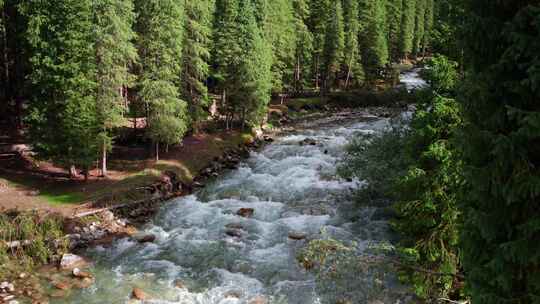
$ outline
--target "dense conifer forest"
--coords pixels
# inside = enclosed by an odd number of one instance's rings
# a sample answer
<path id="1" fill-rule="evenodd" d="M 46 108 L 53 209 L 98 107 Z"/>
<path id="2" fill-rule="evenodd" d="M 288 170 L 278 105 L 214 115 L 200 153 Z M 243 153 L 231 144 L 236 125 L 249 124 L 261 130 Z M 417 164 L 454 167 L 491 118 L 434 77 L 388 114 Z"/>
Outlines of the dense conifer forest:
<path id="1" fill-rule="evenodd" d="M 156 153 L 164 146 L 180 143 L 185 134 L 194 130 L 209 116 L 212 104 L 217 105 L 218 115 L 226 121 L 226 126 L 258 126 L 264 120 L 270 99 L 282 95 L 357 89 L 382 78 L 391 68 L 391 64 L 412 57 L 422 56 L 431 50 L 431 37 L 435 30 L 433 20 L 438 10 L 434 1 L 421 0 L 415 1 L 348 0 L 338 1 L 280 0 L 270 1 L 218 0 L 184 1 L 23 1 L 7 0 L 2 2 L 1 36 L 2 118 L 14 127 L 26 127 L 36 151 L 43 157 L 64 165 L 87 168 L 101 155 L 101 166 L 105 176 L 107 155 L 114 143 L 115 130 L 135 118 L 145 118 L 146 139 L 154 143 Z"/>
<path id="2" fill-rule="evenodd" d="M 358 139 L 349 146 L 340 175 L 370 182 L 357 193 L 359 204 L 368 205 L 391 200 L 392 226 L 401 239 L 393 254 L 402 281 L 410 285 L 419 301 L 432 303 L 515 304 L 540 303 L 540 5 L 538 1 L 448 0 L 26 0 L 0 0 L 0 128 L 24 134 L 37 158 L 50 161 L 66 169 L 88 171 L 98 163 L 102 175 L 107 176 L 107 159 L 123 126 L 142 123 L 143 143 L 158 160 L 160 152 L 181 143 L 186 135 L 199 132 L 205 122 L 214 120 L 224 129 L 257 129 L 266 122 L 270 101 L 293 97 L 316 96 L 323 98 L 337 92 L 376 91 L 393 85 L 403 68 L 413 62 L 423 66 L 422 76 L 430 86 L 415 93 L 416 111 L 406 127 L 387 130 L 379 137 Z M 338 251 L 336 244 L 322 244 L 323 250 Z"/>

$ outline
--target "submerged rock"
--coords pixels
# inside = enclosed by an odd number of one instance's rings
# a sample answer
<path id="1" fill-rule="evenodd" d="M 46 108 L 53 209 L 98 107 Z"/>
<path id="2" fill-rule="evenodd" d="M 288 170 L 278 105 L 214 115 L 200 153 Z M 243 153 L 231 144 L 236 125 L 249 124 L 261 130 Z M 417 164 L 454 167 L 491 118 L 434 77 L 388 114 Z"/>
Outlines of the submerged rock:
<path id="1" fill-rule="evenodd" d="M 138 233 L 140 234 L 137 234 L 133 235 L 133 237 L 137 242 L 142 243 L 151 243 L 155 241 L 156 240 L 156 236 L 152 234 Z"/>
<path id="2" fill-rule="evenodd" d="M 297 241 L 306 239 L 307 235 L 305 233 L 299 232 L 289 232 L 288 237 L 288 238 L 293 240 L 297 240 Z"/>
<path id="3" fill-rule="evenodd" d="M 142 289 L 135 287 L 134 287 L 132 291 L 132 298 L 139 300 L 145 300 L 149 297 L 148 296 Z"/>
<path id="4" fill-rule="evenodd" d="M 64 254 L 61 259 L 60 264 L 60 268 L 64 270 L 71 270 L 75 268 L 84 268 L 88 266 L 88 262 L 82 257 L 74 254 Z"/>
<path id="5" fill-rule="evenodd" d="M 73 276 L 79 278 L 92 278 L 92 275 L 90 273 L 82 271 L 78 268 L 74 268 L 72 272 Z"/>
<path id="6" fill-rule="evenodd" d="M 237 211 L 237 215 L 247 218 L 248 218 L 252 217 L 254 213 L 254 209 L 252 208 L 241 208 Z"/>
<path id="7" fill-rule="evenodd" d="M 257 296 L 253 298 L 247 303 L 250 304 L 268 304 L 268 302 L 266 298 L 262 296 Z"/>

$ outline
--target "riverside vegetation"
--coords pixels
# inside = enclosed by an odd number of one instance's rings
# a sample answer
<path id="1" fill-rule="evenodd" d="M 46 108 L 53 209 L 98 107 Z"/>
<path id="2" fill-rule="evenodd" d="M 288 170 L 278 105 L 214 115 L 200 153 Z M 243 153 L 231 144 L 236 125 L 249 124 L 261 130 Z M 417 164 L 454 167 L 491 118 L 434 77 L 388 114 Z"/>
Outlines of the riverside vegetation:
<path id="1" fill-rule="evenodd" d="M 418 300 L 413 301 L 488 304 L 537 304 L 540 294 L 539 263 L 540 225 L 538 221 L 540 133 L 540 6 L 537 1 L 439 0 L 240 0 L 162 1 L 71 0 L 37 1 L 0 0 L 1 76 L 2 82 L 0 111 L 4 125 L 19 128 L 33 148 L 34 158 L 51 162 L 77 176 L 81 172 L 87 177 L 99 157 L 100 174 L 108 176 L 108 157 L 124 127 L 143 121 L 144 137 L 130 140 L 150 147 L 156 161 L 167 147 L 180 144 L 186 134 L 203 130 L 211 115 L 226 128 L 259 129 L 267 123 L 266 116 L 272 97 L 286 101 L 291 96 L 316 95 L 321 103 L 340 93 L 389 88 L 405 62 L 418 58 L 425 59 L 424 76 L 431 86 L 416 93 L 416 111 L 379 135 L 360 135 L 349 147 L 339 173 L 346 179 L 368 182 L 356 191 L 357 211 L 374 205 L 393 218 L 392 227 L 399 235 L 399 243 L 381 243 L 359 255 L 354 243 L 345 244 L 331 237 L 311 240 L 296 258 L 305 269 L 318 272 L 318 286 L 332 296 L 320 298 L 326 303 L 350 303 L 361 298 L 367 302 L 384 280 L 383 266 L 395 269 L 403 282 L 409 283 Z M 50 261 L 65 248 L 61 244 L 53 251 L 49 240 L 60 236 L 58 221 L 32 213 L 0 217 L 0 232 L 5 242 L 0 244 L 0 259 L 26 265 Z M 220 198 L 239 205 L 253 199 L 253 194 L 280 197 L 271 189 L 248 189 L 249 198 L 228 196 L 228 183 L 217 183 L 205 206 L 193 196 L 170 207 L 174 211 L 205 210 L 218 211 L 209 237 L 219 232 L 229 211 Z M 233 177 L 249 186 L 258 176 L 246 168 Z M 166 229 L 172 223 L 183 224 L 163 214 L 157 218 Z M 35 240 L 31 246 L 7 246 L 9 240 Z M 264 268 L 253 273 L 269 281 L 274 272 Z M 313 227 L 322 228 L 321 217 L 307 217 Z M 239 225 L 232 236 L 241 241 L 246 229 Z M 298 233 L 283 236 L 299 242 L 308 237 Z M 131 252 L 130 259 L 139 265 L 146 258 Z M 350 276 L 350 269 L 361 269 L 361 281 Z M 272 225 L 289 222 L 279 214 Z M 281 203 L 268 202 L 268 208 L 283 208 Z M 280 275 L 289 281 L 289 271 L 280 268 Z M 226 269 L 227 261 L 209 260 Z M 226 270 L 221 276 L 239 278 Z M 249 181 L 240 174 L 248 170 Z"/>

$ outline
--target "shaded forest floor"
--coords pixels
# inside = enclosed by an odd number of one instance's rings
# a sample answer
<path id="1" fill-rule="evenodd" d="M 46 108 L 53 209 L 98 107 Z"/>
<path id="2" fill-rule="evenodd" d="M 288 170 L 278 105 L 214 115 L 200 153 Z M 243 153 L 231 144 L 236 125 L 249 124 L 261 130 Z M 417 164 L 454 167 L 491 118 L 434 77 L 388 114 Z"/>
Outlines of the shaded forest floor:
<path id="1" fill-rule="evenodd" d="M 23 210 L 36 209 L 61 213 L 68 216 L 85 207 L 86 203 L 95 202 L 104 197 L 119 196 L 117 200 L 128 199 L 137 199 L 129 196 L 136 192 L 131 190 L 151 184 L 159 179 L 164 171 L 174 171 L 184 183 L 190 183 L 198 172 L 207 166 L 217 157 L 221 156 L 225 151 L 236 148 L 251 140 L 251 134 L 238 131 L 219 131 L 215 132 L 193 135 L 185 138 L 182 146 L 171 147 L 167 153 L 162 152 L 158 163 L 149 155 L 147 147 L 127 147 L 119 146 L 115 148 L 109 162 L 109 173 L 107 178 L 99 177 L 100 173 L 97 169 L 92 170 L 88 181 L 70 179 L 67 171 L 48 162 L 37 162 L 26 157 L 0 157 L 0 209 L 16 209 Z"/>

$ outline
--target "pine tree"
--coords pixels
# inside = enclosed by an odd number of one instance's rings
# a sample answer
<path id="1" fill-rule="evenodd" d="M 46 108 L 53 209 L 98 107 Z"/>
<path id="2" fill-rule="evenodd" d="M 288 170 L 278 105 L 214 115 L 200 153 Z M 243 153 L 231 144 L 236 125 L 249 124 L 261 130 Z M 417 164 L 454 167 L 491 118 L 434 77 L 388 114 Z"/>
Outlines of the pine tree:
<path id="1" fill-rule="evenodd" d="M 434 0 L 425 0 L 426 2 L 425 14 L 424 29 L 424 34 L 422 44 L 422 56 L 425 57 L 425 53 L 427 48 L 430 46 L 430 42 L 432 34 L 433 27 L 434 21 Z"/>
<path id="2" fill-rule="evenodd" d="M 314 79 L 315 88 L 319 88 L 321 80 L 321 73 L 320 68 L 322 64 L 322 56 L 326 37 L 326 28 L 328 21 L 331 17 L 333 8 L 332 1 L 328 0 L 310 0 L 310 15 L 309 26 L 310 30 L 313 34 L 313 49 L 312 72 Z"/>
<path id="3" fill-rule="evenodd" d="M 389 61 L 386 16 L 386 9 L 385 0 L 362 0 L 360 8 L 361 10 L 360 20 L 362 27 L 361 39 L 364 43 L 361 47 L 363 52 L 362 59 L 367 78 L 373 80 L 379 76 L 381 71 Z"/>
<path id="4" fill-rule="evenodd" d="M 402 16 L 403 0 L 387 0 L 388 35 L 389 52 L 391 60 L 396 61 L 401 57 L 400 49 L 400 40 L 402 28 Z"/>
<path id="5" fill-rule="evenodd" d="M 343 0 L 344 24 L 344 54 L 342 64 L 346 75 L 345 88 L 348 88 L 352 78 L 356 79 L 358 82 L 362 82 L 364 77 L 363 69 L 361 63 L 360 51 L 358 38 L 359 38 L 360 29 L 359 18 L 359 8 L 357 0 Z"/>
<path id="6" fill-rule="evenodd" d="M 468 287 L 474 304 L 515 304 L 538 303 L 540 292 L 540 241 L 540 209 L 538 205 L 540 198 L 540 127 L 540 59 L 538 55 L 540 48 L 540 7 L 537 1 L 505 1 L 474 0 L 466 2 L 467 22 L 464 27 L 465 47 L 469 71 L 463 96 L 460 100 L 465 113 L 466 126 L 461 135 L 467 186 L 462 189 L 460 201 L 465 223 L 462 235 L 463 263 Z"/>
<path id="7" fill-rule="evenodd" d="M 344 36 L 343 13 L 341 3 L 341 1 L 335 1 L 332 12 L 332 16 L 328 19 L 328 23 L 326 27 L 325 41 L 323 50 L 321 67 L 323 83 L 323 92 L 328 92 L 332 86 L 333 82 L 337 79 L 336 75 L 340 69 L 340 65 L 343 59 L 344 49 Z"/>
<path id="8" fill-rule="evenodd" d="M 295 27 L 293 9 L 293 4 L 291 0 L 274 0 L 268 2 L 266 17 L 264 24 L 264 35 L 269 44 L 272 48 L 273 57 L 272 62 L 273 86 L 272 91 L 277 93 L 281 92 L 285 88 L 289 89 L 293 76 L 293 70 L 296 47 Z"/>
<path id="9" fill-rule="evenodd" d="M 137 58 L 137 53 L 133 42 L 135 34 L 132 28 L 135 18 L 133 2 L 128 0 L 93 0 L 93 11 L 95 15 L 95 51 L 97 71 L 97 78 L 96 105 L 98 126 L 101 130 L 99 135 L 101 144 L 102 154 L 101 170 L 103 176 L 107 176 L 107 152 L 111 149 L 112 141 L 111 129 L 122 125 L 124 121 L 124 115 L 127 110 L 127 101 L 125 100 L 126 88 L 132 84 L 135 79 L 130 72 L 130 68 Z"/>
<path id="10" fill-rule="evenodd" d="M 33 0 L 25 3 L 25 12 L 29 20 L 27 37 L 32 48 L 32 72 L 31 76 L 33 97 L 30 104 L 29 129 L 34 149 L 40 157 L 50 159 L 66 166 L 82 166 L 86 173 L 98 154 L 98 135 L 101 130 L 96 114 L 95 94 L 96 90 L 96 74 L 93 23 L 92 0 L 57 0 L 45 1 Z"/>
<path id="11" fill-rule="evenodd" d="M 267 46 L 263 33 L 257 22 L 254 6 L 251 0 L 240 0 L 239 7 L 239 12 L 237 20 L 239 43 L 244 47 L 241 53 L 237 54 L 239 59 L 238 64 L 235 68 L 236 72 L 230 82 L 236 85 L 232 87 L 230 98 L 236 111 L 241 114 L 242 123 L 246 123 L 254 127 L 262 122 L 267 110 L 267 105 L 270 100 L 270 93 L 272 85 L 272 75 L 271 71 L 272 59 L 272 55 L 271 51 Z"/>
<path id="12" fill-rule="evenodd" d="M 302 90 L 309 80 L 310 72 L 310 65 L 312 61 L 313 43 L 313 35 L 307 26 L 310 14 L 307 0 L 293 0 L 294 14 L 294 20 L 296 37 L 294 75 L 294 87 L 296 91 Z"/>
<path id="13" fill-rule="evenodd" d="M 190 116 L 194 129 L 196 129 L 200 121 L 206 118 L 207 112 L 205 109 L 208 105 L 209 100 L 207 88 L 205 82 L 209 74 L 209 68 L 212 18 L 214 1 L 210 0 L 203 0 L 199 1 L 186 1 L 185 8 L 186 12 L 184 41 L 183 46 L 183 60 L 182 73 L 183 95 L 188 104 Z"/>
<path id="14" fill-rule="evenodd" d="M 233 104 L 229 102 L 229 92 L 235 89 L 236 84 L 231 81 L 237 73 L 236 67 L 238 66 L 239 55 L 243 48 L 240 44 L 240 34 L 236 25 L 239 12 L 239 0 L 216 0 L 216 5 L 214 23 L 213 46 L 212 50 L 213 76 L 217 81 L 217 86 L 221 91 L 222 98 L 220 108 L 221 113 L 226 115 L 227 129 L 234 113 Z"/>
<path id="15" fill-rule="evenodd" d="M 412 52 L 416 57 L 422 50 L 422 46 L 424 39 L 425 30 L 426 8 L 426 0 L 416 0 L 416 7 L 415 26 L 413 42 L 413 47 Z"/>
<path id="16" fill-rule="evenodd" d="M 413 44 L 415 27 L 416 13 L 416 2 L 419 0 L 403 0 L 401 31 L 400 40 L 400 53 L 401 57 L 406 59 L 410 54 L 413 50 Z"/>
<path id="17" fill-rule="evenodd" d="M 180 143 L 188 127 L 187 103 L 181 99 L 180 85 L 182 58 L 182 46 L 185 21 L 184 8 L 181 1 L 171 0 L 141 0 L 137 2 L 138 21 L 137 19 L 138 38 L 137 42 L 142 70 L 139 76 L 139 96 L 148 106 L 148 134 L 155 144 L 156 152 L 156 160 L 159 160 L 159 143 L 174 144 Z"/>

